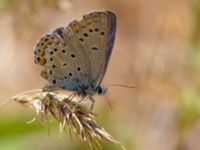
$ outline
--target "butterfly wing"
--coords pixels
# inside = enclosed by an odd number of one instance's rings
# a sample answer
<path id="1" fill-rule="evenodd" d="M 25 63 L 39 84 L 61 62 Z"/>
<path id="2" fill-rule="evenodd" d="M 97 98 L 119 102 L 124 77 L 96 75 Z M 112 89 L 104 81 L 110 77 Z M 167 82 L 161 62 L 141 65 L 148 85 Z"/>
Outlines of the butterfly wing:
<path id="1" fill-rule="evenodd" d="M 79 52 L 82 57 L 81 58 L 85 60 L 85 64 L 87 64 L 88 74 L 88 78 L 89 82 L 94 88 L 98 86 L 101 82 L 103 78 L 108 65 L 109 59 L 111 54 L 114 41 L 115 37 L 116 27 L 116 17 L 114 13 L 109 11 L 104 11 L 100 12 L 94 12 L 83 16 L 83 19 L 78 22 L 76 21 L 72 22 L 66 29 L 64 40 L 69 41 L 73 45 L 80 44 L 81 50 L 80 48 Z M 75 40 L 70 40 L 73 39 Z"/>
<path id="2" fill-rule="evenodd" d="M 70 90 L 75 90 L 82 86 L 90 86 L 97 87 L 100 83 L 105 73 L 111 53 L 115 35 L 116 25 L 116 18 L 113 12 L 107 11 L 100 12 L 94 12 L 84 16 L 82 20 L 78 21 L 72 21 L 68 26 L 64 28 L 62 27 L 57 29 L 51 33 L 44 36 L 41 39 L 38 43 L 35 50 L 35 62 L 40 65 L 45 66 L 44 67 L 40 74 L 46 79 L 47 79 L 50 85 Z"/>
<path id="3" fill-rule="evenodd" d="M 77 45 L 73 46 L 69 43 L 63 40 L 64 32 L 64 28 L 59 28 L 54 31 L 53 32 L 43 36 L 38 43 L 34 52 L 35 56 L 35 62 L 40 65 L 44 66 L 44 67 L 39 74 L 47 80 L 48 80 L 48 86 L 57 87 L 70 90 L 76 90 L 79 86 L 79 82 L 73 77 L 76 77 L 76 79 L 83 78 L 83 75 L 85 80 L 87 80 L 86 71 L 89 69 L 86 69 L 84 64 L 85 64 L 84 60 L 79 57 L 81 56 L 77 54 L 79 53 L 74 49 L 79 49 L 81 48 Z"/>

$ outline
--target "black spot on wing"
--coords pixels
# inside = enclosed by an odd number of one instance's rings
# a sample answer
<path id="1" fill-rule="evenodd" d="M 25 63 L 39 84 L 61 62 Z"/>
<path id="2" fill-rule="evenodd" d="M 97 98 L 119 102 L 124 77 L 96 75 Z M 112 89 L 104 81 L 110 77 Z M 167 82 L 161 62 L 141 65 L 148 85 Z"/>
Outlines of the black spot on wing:
<path id="1" fill-rule="evenodd" d="M 91 47 L 91 49 L 97 51 L 95 50 L 99 50 L 99 48 L 95 46 Z"/>

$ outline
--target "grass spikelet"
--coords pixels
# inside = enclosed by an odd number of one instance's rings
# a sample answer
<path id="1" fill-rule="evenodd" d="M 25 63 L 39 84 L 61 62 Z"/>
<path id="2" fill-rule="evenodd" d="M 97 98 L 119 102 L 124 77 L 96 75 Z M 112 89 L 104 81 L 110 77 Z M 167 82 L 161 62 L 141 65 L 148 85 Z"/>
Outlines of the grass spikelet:
<path id="1" fill-rule="evenodd" d="M 32 107 L 36 110 L 37 114 L 37 116 L 48 118 L 49 115 L 56 119 L 58 122 L 60 126 L 60 130 L 61 134 L 65 129 L 66 125 L 76 133 L 76 134 L 83 142 L 88 144 L 89 145 L 91 149 L 101 149 L 101 147 L 100 142 L 104 141 L 112 143 L 117 145 L 121 147 L 121 149 L 125 150 L 125 148 L 120 142 L 116 140 L 102 127 L 95 121 L 94 116 L 90 109 L 89 109 L 78 101 L 75 96 L 73 99 L 69 99 L 70 96 L 61 90 L 60 91 L 52 92 L 43 92 L 40 90 L 34 90 L 32 91 L 28 91 L 17 95 L 12 98 L 14 100 L 18 102 L 24 106 Z"/>

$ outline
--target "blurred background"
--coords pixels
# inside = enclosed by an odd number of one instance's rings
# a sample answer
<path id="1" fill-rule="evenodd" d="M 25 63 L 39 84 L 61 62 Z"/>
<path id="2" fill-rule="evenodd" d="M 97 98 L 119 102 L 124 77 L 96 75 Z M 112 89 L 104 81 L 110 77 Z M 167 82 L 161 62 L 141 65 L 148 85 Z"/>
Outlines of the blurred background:
<path id="1" fill-rule="evenodd" d="M 133 85 L 137 88 L 109 87 L 107 96 L 112 105 L 112 109 L 110 109 L 104 97 L 96 97 L 95 113 L 97 114 L 96 119 L 103 127 L 117 139 L 124 143 L 128 150 L 200 150 L 200 144 L 200 41 L 200 0 L 194 0 L 94 0 L 17 0 L 0 0 L 0 103 L 5 102 L 15 95 L 21 92 L 34 89 L 42 88 L 47 82 L 38 75 L 41 66 L 34 64 L 33 52 L 36 42 L 44 34 L 51 31 L 56 28 L 67 25 L 71 21 L 75 19 L 80 19 L 82 15 L 95 10 L 109 9 L 117 13 L 117 33 L 112 56 L 110 62 L 103 84 L 118 84 Z M 51 135 L 48 136 L 48 125 L 41 123 L 39 119 L 31 124 L 26 124 L 26 122 L 31 120 L 35 115 L 34 110 L 28 109 L 15 102 L 12 102 L 8 104 L 0 107 L 0 150 L 64 150 L 68 149 L 73 150 L 84 150 L 88 149 L 85 145 L 80 142 L 73 134 L 71 139 L 68 131 L 59 139 L 59 130 L 57 122 L 52 119 L 51 124 Z M 108 150 L 112 149 L 117 150 L 121 148 L 111 144 L 103 143 L 103 149 Z"/>

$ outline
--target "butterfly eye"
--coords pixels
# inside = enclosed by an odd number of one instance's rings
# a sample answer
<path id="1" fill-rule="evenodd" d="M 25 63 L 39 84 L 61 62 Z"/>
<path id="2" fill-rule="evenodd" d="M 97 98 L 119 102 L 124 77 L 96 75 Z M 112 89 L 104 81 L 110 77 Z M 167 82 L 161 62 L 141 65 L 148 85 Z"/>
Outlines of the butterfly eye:
<path id="1" fill-rule="evenodd" d="M 100 95 L 102 95 L 106 93 L 107 89 L 101 86 L 98 86 L 96 89 L 97 93 Z"/>
<path id="2" fill-rule="evenodd" d="M 97 89 L 97 93 L 100 94 L 102 94 L 103 91 L 101 87 L 99 86 Z"/>

